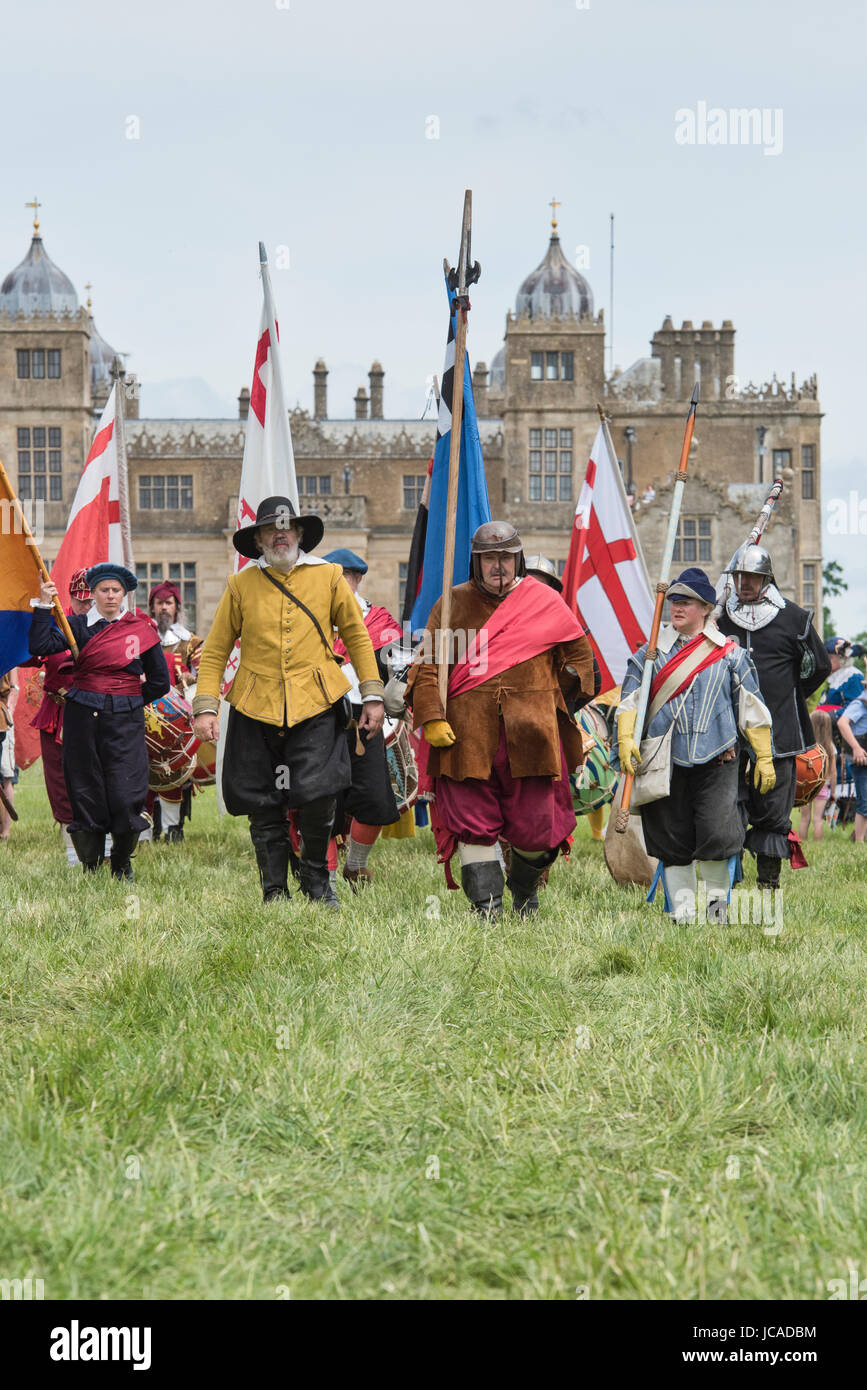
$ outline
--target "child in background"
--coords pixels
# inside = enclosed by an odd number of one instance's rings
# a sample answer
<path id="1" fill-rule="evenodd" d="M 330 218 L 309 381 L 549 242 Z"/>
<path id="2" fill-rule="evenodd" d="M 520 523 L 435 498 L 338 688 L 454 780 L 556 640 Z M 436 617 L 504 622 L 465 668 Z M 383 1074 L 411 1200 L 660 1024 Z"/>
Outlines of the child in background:
<path id="1" fill-rule="evenodd" d="M 823 817 L 836 780 L 836 762 L 837 754 L 833 740 L 833 731 L 831 719 L 828 713 L 818 709 L 810 715 L 816 742 L 825 750 L 827 761 L 827 775 L 825 783 L 811 803 L 802 807 L 799 834 L 801 841 L 807 840 L 809 828 L 812 819 L 814 841 L 821 840 L 823 835 Z"/>

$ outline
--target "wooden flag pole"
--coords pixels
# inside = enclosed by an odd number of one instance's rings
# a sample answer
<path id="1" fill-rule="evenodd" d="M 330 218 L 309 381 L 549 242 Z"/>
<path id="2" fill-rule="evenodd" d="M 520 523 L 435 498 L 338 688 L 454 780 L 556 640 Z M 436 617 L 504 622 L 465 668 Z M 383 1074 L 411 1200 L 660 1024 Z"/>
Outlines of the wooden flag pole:
<path id="1" fill-rule="evenodd" d="M 677 531 L 694 427 L 696 409 L 699 397 L 699 385 L 695 383 L 685 427 L 679 466 L 677 473 L 663 554 L 660 578 L 657 584 L 656 601 L 649 640 L 644 662 L 635 726 L 633 736 L 636 744 L 640 744 L 647 712 L 654 664 L 657 654 L 657 642 Z M 628 830 L 629 810 L 635 774 L 628 768 L 624 771 L 621 805 L 616 817 L 615 830 L 622 835 Z"/>
<path id="2" fill-rule="evenodd" d="M 20 531 L 27 539 L 28 547 L 31 551 L 38 571 L 44 583 L 52 583 L 51 578 L 39 551 L 34 537 L 19 500 L 12 487 L 11 482 L 3 464 L 0 459 L 0 483 L 13 508 Z M 74 659 L 78 658 L 79 652 L 66 616 L 63 611 L 59 596 L 54 596 L 53 605 L 58 625 L 66 638 Z"/>
<path id="3" fill-rule="evenodd" d="M 466 351 L 468 301 L 467 294 L 471 271 L 469 260 L 471 239 L 472 191 L 466 190 L 464 202 L 459 261 L 457 268 L 456 299 L 456 323 L 451 412 L 451 425 L 443 575 L 443 586 L 437 659 L 439 696 L 445 716 L 449 669 L 451 605 L 454 570 L 455 545 Z M 451 282 L 455 275 L 445 260 L 444 269 Z"/>

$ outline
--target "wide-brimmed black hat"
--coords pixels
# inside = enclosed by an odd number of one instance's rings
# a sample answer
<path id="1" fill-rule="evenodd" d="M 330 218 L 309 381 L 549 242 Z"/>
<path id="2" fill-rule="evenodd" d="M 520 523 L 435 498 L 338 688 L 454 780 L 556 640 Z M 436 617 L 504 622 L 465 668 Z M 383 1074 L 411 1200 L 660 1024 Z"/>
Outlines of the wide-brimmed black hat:
<path id="1" fill-rule="evenodd" d="M 291 500 L 286 497 L 276 496 L 267 498 L 258 507 L 255 522 L 239 529 L 233 534 L 233 544 L 238 552 L 249 559 L 258 559 L 260 554 L 255 537 L 257 527 L 272 523 L 287 527 L 294 521 L 301 527 L 300 548 L 308 553 L 318 545 L 324 535 L 324 523 L 317 514 L 298 514 Z"/>

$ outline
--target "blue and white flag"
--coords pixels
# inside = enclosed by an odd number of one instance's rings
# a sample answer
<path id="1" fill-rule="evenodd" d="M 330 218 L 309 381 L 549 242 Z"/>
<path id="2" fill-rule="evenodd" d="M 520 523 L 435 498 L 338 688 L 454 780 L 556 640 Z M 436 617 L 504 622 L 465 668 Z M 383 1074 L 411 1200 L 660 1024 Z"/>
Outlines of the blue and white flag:
<path id="1" fill-rule="evenodd" d="M 445 532 L 451 439 L 453 390 L 455 370 L 456 297 L 446 281 L 450 314 L 445 363 L 442 380 L 436 444 L 432 467 L 426 519 L 422 514 L 423 500 L 419 512 L 408 569 L 407 588 L 407 608 L 412 604 L 410 621 L 413 633 L 424 628 L 431 610 L 443 592 Z M 463 382 L 463 404 L 454 563 L 451 585 L 464 583 L 470 577 L 470 542 L 475 529 L 491 519 L 491 514 L 473 394 L 469 360 L 465 354 Z"/>

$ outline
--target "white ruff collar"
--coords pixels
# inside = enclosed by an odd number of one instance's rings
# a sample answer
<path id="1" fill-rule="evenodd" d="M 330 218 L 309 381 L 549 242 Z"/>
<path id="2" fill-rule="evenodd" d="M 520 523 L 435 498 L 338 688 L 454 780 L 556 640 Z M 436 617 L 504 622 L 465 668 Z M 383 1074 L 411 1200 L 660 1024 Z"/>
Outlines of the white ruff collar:
<path id="1" fill-rule="evenodd" d="M 753 604 L 741 604 L 734 589 L 726 601 L 726 611 L 733 622 L 741 628 L 750 631 L 760 630 L 770 623 L 785 606 L 786 601 L 775 586 L 771 583 L 764 591 L 759 601 Z"/>
<path id="2" fill-rule="evenodd" d="M 86 619 L 86 626 L 91 627 L 103 620 L 114 622 L 118 621 L 124 614 L 126 610 L 124 609 L 114 618 L 108 619 L 104 619 L 94 604 L 88 612 Z"/>

